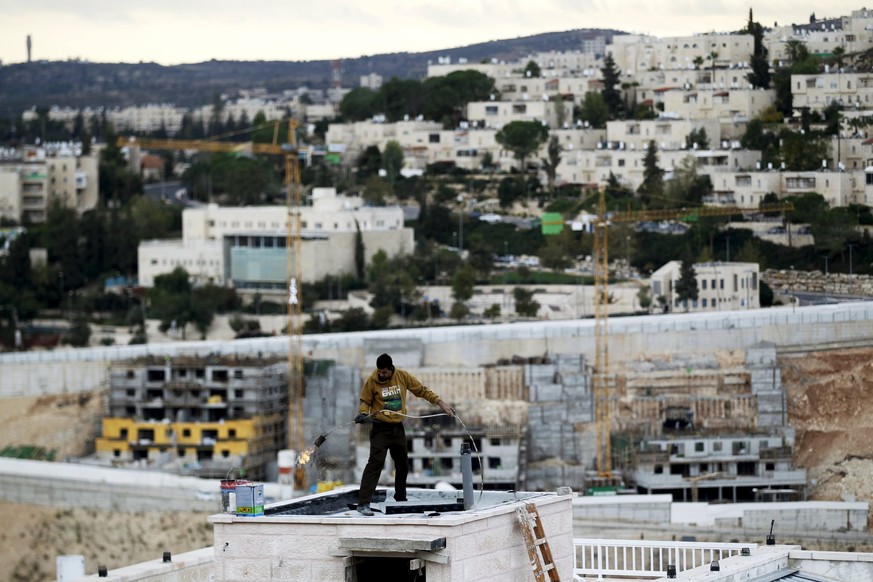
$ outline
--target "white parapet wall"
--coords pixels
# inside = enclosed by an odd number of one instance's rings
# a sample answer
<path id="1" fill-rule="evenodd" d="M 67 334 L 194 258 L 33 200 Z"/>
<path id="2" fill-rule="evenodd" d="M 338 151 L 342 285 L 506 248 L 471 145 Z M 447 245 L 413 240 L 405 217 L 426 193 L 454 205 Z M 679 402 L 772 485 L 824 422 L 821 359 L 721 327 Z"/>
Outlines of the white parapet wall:
<path id="1" fill-rule="evenodd" d="M 778 349 L 807 350 L 850 345 L 869 345 L 871 341 L 869 330 L 873 319 L 873 301 L 796 308 L 779 308 L 745 311 L 655 315 L 612 318 L 608 322 L 610 363 L 613 371 L 620 372 L 623 365 L 646 358 L 701 354 L 722 350 L 745 350 L 762 342 L 772 342 Z M 558 354 L 585 354 L 593 358 L 596 348 L 594 319 L 437 327 L 302 336 L 300 348 L 305 357 L 329 359 L 350 366 L 370 369 L 373 364 L 371 354 L 387 351 L 386 346 L 404 345 L 410 347 L 394 363 L 407 368 L 476 368 L 516 357 L 529 358 Z M 286 335 L 247 340 L 184 342 L 0 354 L 0 397 L 48 394 L 100 389 L 106 382 L 105 364 L 147 356 L 162 357 L 224 355 L 287 355 L 295 344 Z"/>

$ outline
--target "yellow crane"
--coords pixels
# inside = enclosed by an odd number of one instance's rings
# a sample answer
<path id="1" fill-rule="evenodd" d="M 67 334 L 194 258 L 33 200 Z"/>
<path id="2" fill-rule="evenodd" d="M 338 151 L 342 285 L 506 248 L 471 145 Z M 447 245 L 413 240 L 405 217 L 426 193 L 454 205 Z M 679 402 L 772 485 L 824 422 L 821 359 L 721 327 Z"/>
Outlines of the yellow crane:
<path id="1" fill-rule="evenodd" d="M 593 225 L 594 236 L 593 255 L 595 286 L 595 366 L 592 378 L 592 385 L 595 399 L 596 455 L 596 469 L 598 477 L 609 480 L 613 477 L 611 444 L 610 387 L 611 379 L 609 366 L 608 311 L 609 298 L 608 285 L 609 276 L 608 249 L 608 226 L 613 223 L 631 223 L 647 221 L 678 219 L 690 221 L 700 217 L 737 215 L 751 213 L 791 211 L 794 207 L 787 203 L 763 204 L 752 210 L 736 207 L 706 207 L 627 211 L 606 213 L 605 191 L 602 187 L 599 193 L 597 217 Z"/>
<path id="2" fill-rule="evenodd" d="M 300 171 L 295 131 L 301 123 L 294 119 L 287 119 L 252 128 L 241 130 L 209 139 L 190 140 L 180 139 L 163 139 L 119 136 L 116 145 L 120 147 L 167 150 L 189 150 L 212 153 L 246 152 L 259 155 L 284 155 L 285 167 L 284 185 L 286 193 L 287 225 L 286 246 L 287 250 L 288 322 L 289 347 L 288 354 L 289 377 L 288 382 L 288 446 L 299 454 L 304 450 L 303 387 L 303 360 L 301 331 L 302 303 L 299 297 L 299 289 L 301 278 L 301 204 Z M 273 143 L 237 142 L 217 141 L 223 138 L 250 132 L 269 126 L 273 126 Z M 287 143 L 277 144 L 279 128 L 287 123 Z M 300 463 L 295 474 L 296 483 L 301 486 L 305 478 L 304 466 Z"/>

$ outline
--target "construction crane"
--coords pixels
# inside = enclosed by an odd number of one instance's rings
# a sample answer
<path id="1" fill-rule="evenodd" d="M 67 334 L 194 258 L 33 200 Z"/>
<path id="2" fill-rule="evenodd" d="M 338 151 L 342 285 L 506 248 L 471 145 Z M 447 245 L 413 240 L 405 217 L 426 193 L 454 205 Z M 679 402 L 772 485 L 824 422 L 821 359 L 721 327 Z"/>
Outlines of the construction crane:
<path id="1" fill-rule="evenodd" d="M 610 390 L 611 378 L 609 364 L 608 311 L 609 297 L 608 226 L 613 223 L 633 223 L 645 221 L 680 219 L 690 222 L 700 217 L 737 215 L 753 212 L 784 212 L 794 209 L 789 203 L 763 204 L 753 210 L 736 207 L 704 207 L 630 211 L 606 213 L 605 191 L 602 187 L 599 193 L 597 215 L 593 228 L 594 237 L 593 254 L 595 289 L 594 305 L 595 317 L 595 365 L 592 381 L 595 401 L 596 453 L 596 471 L 599 478 L 609 480 L 613 478 L 611 441 Z"/>
<path id="2" fill-rule="evenodd" d="M 298 152 L 295 131 L 301 123 L 294 119 L 287 119 L 207 139 L 194 140 L 118 137 L 117 147 L 134 147 L 165 150 L 189 150 L 214 153 L 246 152 L 259 155 L 284 155 L 285 169 L 284 185 L 286 196 L 287 226 L 286 240 L 288 301 L 287 307 L 289 344 L 288 357 L 288 447 L 299 454 L 304 450 L 303 385 L 302 322 L 302 303 L 299 297 L 299 289 L 301 278 L 301 199 L 300 174 Z M 267 143 L 218 141 L 219 139 L 250 132 L 269 126 L 273 126 L 273 143 Z M 299 463 L 295 475 L 296 485 L 302 485 L 305 478 L 305 469 L 303 463 Z M 277 144 L 279 128 L 282 124 L 287 124 L 287 143 Z"/>

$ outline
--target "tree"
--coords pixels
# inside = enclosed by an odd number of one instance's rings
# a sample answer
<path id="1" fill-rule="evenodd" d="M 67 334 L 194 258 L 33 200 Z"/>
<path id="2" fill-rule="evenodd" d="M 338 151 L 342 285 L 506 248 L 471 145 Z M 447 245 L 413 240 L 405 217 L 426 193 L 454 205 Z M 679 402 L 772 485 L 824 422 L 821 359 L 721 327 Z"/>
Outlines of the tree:
<path id="1" fill-rule="evenodd" d="M 407 117 L 414 117 L 420 114 L 425 97 L 422 85 L 418 81 L 409 79 L 400 79 L 393 76 L 389 81 L 385 82 L 377 92 L 376 103 L 378 109 L 384 114 L 389 122 L 397 122 Z"/>
<path id="2" fill-rule="evenodd" d="M 528 78 L 537 78 L 541 77 L 541 69 L 537 63 L 533 60 L 529 60 L 525 67 L 524 72 L 524 76 Z"/>
<path id="3" fill-rule="evenodd" d="M 781 134 L 782 145 L 781 150 L 781 157 L 785 164 L 787 170 L 798 171 L 813 171 L 821 167 L 821 161 L 828 158 L 828 145 L 824 140 L 789 130 L 784 128 Z"/>
<path id="4" fill-rule="evenodd" d="M 548 128 L 538 121 L 512 121 L 499 130 L 495 136 L 496 141 L 503 147 L 512 152 L 515 159 L 519 161 L 522 177 L 526 176 L 526 159 L 540 148 L 548 137 Z"/>
<path id="5" fill-rule="evenodd" d="M 652 305 L 652 299 L 649 286 L 643 285 L 645 286 L 641 286 L 636 296 L 641 309 L 647 312 L 649 312 Z"/>
<path id="6" fill-rule="evenodd" d="M 194 321 L 195 317 L 192 305 L 192 288 L 187 271 L 181 267 L 176 267 L 172 272 L 156 276 L 154 280 L 154 286 L 149 290 L 150 314 L 161 322 L 159 328 L 163 333 L 174 327 L 182 330 L 182 338 L 186 337 L 185 329 L 188 323 Z"/>
<path id="7" fill-rule="evenodd" d="M 555 185 L 557 169 L 561 161 L 561 154 L 563 151 L 563 147 L 560 143 L 557 136 L 552 136 L 549 140 L 547 148 L 547 156 L 540 159 L 547 177 L 548 189 L 551 196 L 554 197 L 555 193 Z"/>
<path id="8" fill-rule="evenodd" d="M 343 96 L 339 106 L 340 112 L 344 120 L 348 122 L 363 121 L 371 118 L 379 111 L 376 111 L 376 94 L 373 90 L 363 87 L 358 87 L 351 90 Z"/>
<path id="9" fill-rule="evenodd" d="M 465 304 L 461 302 L 455 301 L 452 305 L 449 312 L 449 316 L 459 322 L 465 318 L 470 312 L 469 307 Z"/>
<path id="10" fill-rule="evenodd" d="M 498 303 L 494 303 L 483 311 L 483 317 L 493 320 L 501 316 L 501 307 Z"/>
<path id="11" fill-rule="evenodd" d="M 386 172 L 389 183 L 393 184 L 396 179 L 400 176 L 400 172 L 404 165 L 404 154 L 402 146 L 395 140 L 389 140 L 386 144 L 382 156 L 382 168 Z"/>
<path id="12" fill-rule="evenodd" d="M 675 285 L 676 299 L 680 302 L 684 304 L 686 313 L 689 309 L 689 301 L 696 301 L 699 295 L 699 291 L 696 276 L 696 272 L 690 255 L 686 255 L 682 260 L 679 277 Z"/>
<path id="13" fill-rule="evenodd" d="M 705 128 L 701 127 L 701 128 L 691 130 L 686 137 L 685 142 L 686 149 L 693 149 L 695 145 L 699 148 L 704 150 L 709 148 L 709 140 Z"/>
<path id="14" fill-rule="evenodd" d="M 540 305 L 538 302 L 533 299 L 534 295 L 534 291 L 519 287 L 515 287 L 513 290 L 513 296 L 515 303 L 515 310 L 518 315 L 529 317 L 535 317 L 539 311 Z"/>
<path id="15" fill-rule="evenodd" d="M 483 73 L 473 70 L 454 71 L 443 77 L 429 77 L 422 82 L 424 101 L 422 108 L 423 115 L 428 119 L 442 122 L 446 128 L 455 128 L 464 117 L 466 106 L 470 101 L 488 101 L 495 92 L 494 80 Z"/>
<path id="16" fill-rule="evenodd" d="M 639 195 L 641 202 L 645 207 L 652 205 L 655 200 L 660 198 L 663 193 L 664 187 L 664 171 L 658 165 L 658 148 L 655 141 L 651 140 L 648 145 L 643 161 L 644 167 L 643 181 L 637 191 Z"/>
<path id="17" fill-rule="evenodd" d="M 601 90 L 601 94 L 610 114 L 610 119 L 620 119 L 624 113 L 624 103 L 619 89 L 620 85 L 621 72 L 617 67 L 614 58 L 610 52 L 604 58 L 604 63 L 601 69 L 603 90 Z"/>
<path id="18" fill-rule="evenodd" d="M 358 221 L 356 218 L 355 223 L 356 232 L 355 235 L 355 246 L 354 255 L 356 274 L 358 279 L 363 280 L 365 276 L 365 250 L 362 232 Z"/>
<path id="19" fill-rule="evenodd" d="M 476 279 L 474 270 L 469 264 L 465 264 L 457 273 L 453 279 L 452 284 L 452 297 L 458 302 L 462 303 L 467 301 L 472 298 Z"/>
<path id="20" fill-rule="evenodd" d="M 520 169 L 524 173 L 526 159 L 532 154 L 538 150 L 548 137 L 548 128 L 538 121 L 514 121 L 505 125 L 495 136 L 496 141 L 503 147 L 513 153 L 515 159 L 520 161 Z"/>
<path id="21" fill-rule="evenodd" d="M 610 118 L 610 112 L 603 95 L 597 92 L 586 92 L 578 113 L 578 118 L 587 122 L 592 128 L 599 129 L 605 128 L 607 122 Z"/>

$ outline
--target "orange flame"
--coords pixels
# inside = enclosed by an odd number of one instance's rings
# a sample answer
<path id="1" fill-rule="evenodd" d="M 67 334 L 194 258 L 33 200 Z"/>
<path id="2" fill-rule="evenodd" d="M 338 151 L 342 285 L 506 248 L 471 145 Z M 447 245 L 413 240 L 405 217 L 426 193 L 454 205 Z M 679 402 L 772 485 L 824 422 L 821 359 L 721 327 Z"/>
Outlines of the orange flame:
<path id="1" fill-rule="evenodd" d="M 299 467 L 308 463 L 314 451 L 314 447 L 310 447 L 310 448 L 300 453 L 297 463 Z"/>

